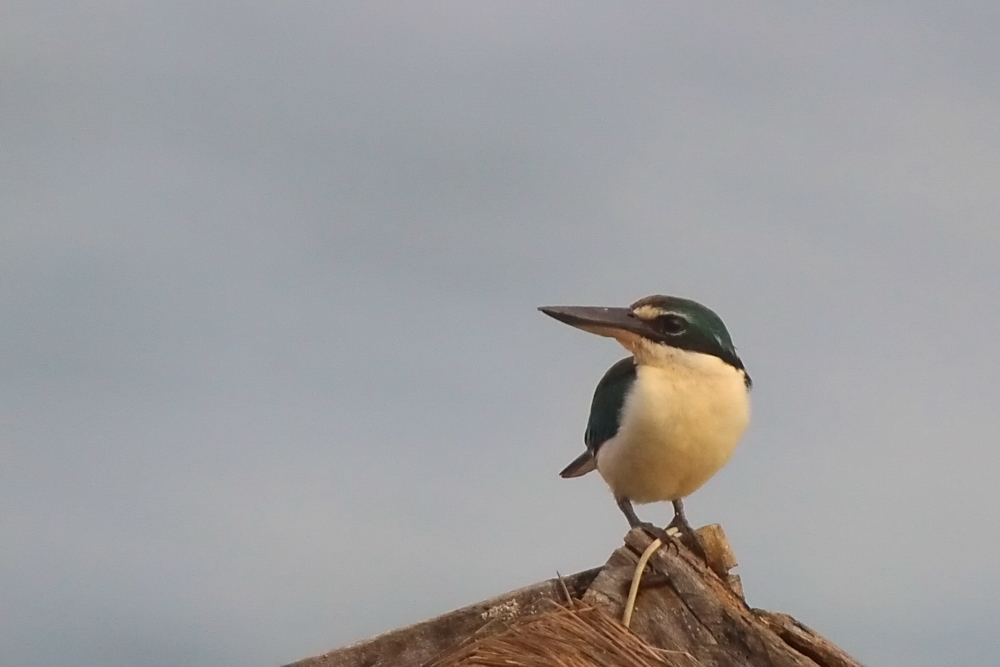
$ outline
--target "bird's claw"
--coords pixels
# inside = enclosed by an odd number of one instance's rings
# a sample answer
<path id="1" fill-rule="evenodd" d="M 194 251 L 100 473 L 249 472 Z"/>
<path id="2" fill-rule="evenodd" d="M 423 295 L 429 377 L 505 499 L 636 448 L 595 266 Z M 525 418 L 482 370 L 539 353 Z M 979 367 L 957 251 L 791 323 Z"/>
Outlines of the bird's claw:
<path id="1" fill-rule="evenodd" d="M 641 522 L 635 527 L 640 527 L 653 536 L 659 539 L 666 545 L 673 543 L 676 536 L 669 533 L 669 528 L 665 529 L 648 522 Z"/>

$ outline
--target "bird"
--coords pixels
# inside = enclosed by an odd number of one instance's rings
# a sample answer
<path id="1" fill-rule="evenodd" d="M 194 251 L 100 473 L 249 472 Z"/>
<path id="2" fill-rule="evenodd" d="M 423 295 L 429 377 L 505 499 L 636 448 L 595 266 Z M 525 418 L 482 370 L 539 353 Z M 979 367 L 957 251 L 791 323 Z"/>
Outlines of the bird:
<path id="1" fill-rule="evenodd" d="M 559 473 L 564 478 L 580 477 L 596 469 L 608 486 L 631 527 L 652 525 L 640 521 L 632 505 L 671 500 L 675 515 L 667 527 L 653 532 L 671 534 L 674 527 L 695 551 L 704 557 L 704 548 L 685 516 L 683 499 L 697 490 L 728 462 L 749 422 L 752 382 L 720 316 L 697 301 L 674 296 L 651 295 L 624 307 L 545 306 L 538 309 L 559 321 L 597 335 L 613 338 L 632 354 L 610 366 L 595 388 L 584 438 L 586 450 Z"/>

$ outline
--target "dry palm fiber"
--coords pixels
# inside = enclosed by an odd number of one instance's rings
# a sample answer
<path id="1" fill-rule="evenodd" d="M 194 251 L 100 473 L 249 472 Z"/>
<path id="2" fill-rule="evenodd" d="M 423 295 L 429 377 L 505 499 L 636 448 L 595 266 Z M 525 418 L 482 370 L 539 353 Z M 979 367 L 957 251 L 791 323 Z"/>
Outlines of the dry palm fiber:
<path id="1" fill-rule="evenodd" d="M 573 608 L 560 608 L 552 612 L 522 619 L 497 634 L 471 640 L 431 663 L 431 667 L 697 667 L 698 663 L 687 652 L 658 649 L 650 646 L 616 620 L 597 609 L 577 605 Z"/>

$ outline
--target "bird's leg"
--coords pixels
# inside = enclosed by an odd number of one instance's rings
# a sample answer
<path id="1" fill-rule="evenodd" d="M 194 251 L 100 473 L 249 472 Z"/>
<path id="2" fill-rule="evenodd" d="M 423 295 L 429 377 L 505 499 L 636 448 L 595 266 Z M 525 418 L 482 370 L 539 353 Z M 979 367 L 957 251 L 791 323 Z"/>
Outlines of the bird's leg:
<path id="1" fill-rule="evenodd" d="M 674 517 L 666 529 L 677 528 L 679 532 L 692 533 L 694 532 L 687 519 L 684 511 L 683 504 L 681 499 L 672 500 L 672 504 L 674 509 Z"/>
<path id="2" fill-rule="evenodd" d="M 615 499 L 618 506 L 626 517 L 631 528 L 641 527 L 659 539 L 665 544 L 669 544 L 672 539 L 665 530 L 648 522 L 643 522 L 639 520 L 629 499 L 623 496 L 616 496 Z"/>
<path id="3" fill-rule="evenodd" d="M 677 499 L 672 501 L 675 514 L 667 529 L 676 528 L 682 535 L 686 539 L 682 540 L 696 555 L 707 562 L 707 556 L 704 547 L 700 538 L 696 531 L 692 528 L 687 519 L 683 507 L 682 499 Z"/>
<path id="4" fill-rule="evenodd" d="M 638 519 L 631 502 L 628 498 L 621 496 L 616 496 L 615 499 L 618 506 L 626 517 L 629 523 L 632 528 L 642 525 L 642 522 Z"/>

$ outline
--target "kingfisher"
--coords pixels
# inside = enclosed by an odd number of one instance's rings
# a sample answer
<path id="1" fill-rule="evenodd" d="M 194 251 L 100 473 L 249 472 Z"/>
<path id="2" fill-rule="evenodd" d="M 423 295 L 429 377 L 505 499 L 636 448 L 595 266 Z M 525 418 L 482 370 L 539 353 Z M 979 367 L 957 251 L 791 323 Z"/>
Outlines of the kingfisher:
<path id="1" fill-rule="evenodd" d="M 705 551 L 686 518 L 682 500 L 697 490 L 729 460 L 750 419 L 749 392 L 752 382 L 719 315 L 696 301 L 673 296 L 655 295 L 640 299 L 628 307 L 539 307 L 540 311 L 560 321 L 593 334 L 616 339 L 632 355 L 612 365 L 596 386 L 584 439 L 586 451 L 559 473 L 565 478 L 579 477 L 596 469 L 608 485 L 631 527 L 642 525 L 632 505 L 671 500 L 675 514 L 665 532 L 675 528 L 702 557 Z"/>

